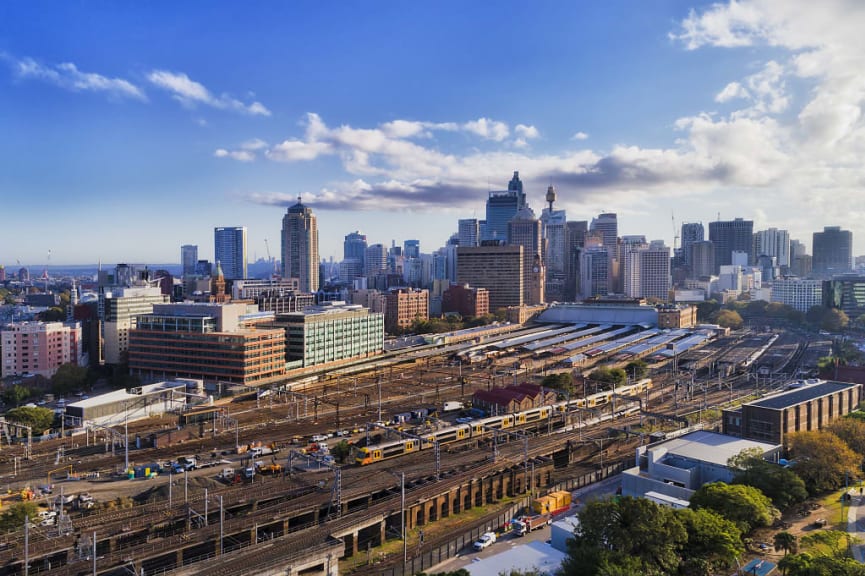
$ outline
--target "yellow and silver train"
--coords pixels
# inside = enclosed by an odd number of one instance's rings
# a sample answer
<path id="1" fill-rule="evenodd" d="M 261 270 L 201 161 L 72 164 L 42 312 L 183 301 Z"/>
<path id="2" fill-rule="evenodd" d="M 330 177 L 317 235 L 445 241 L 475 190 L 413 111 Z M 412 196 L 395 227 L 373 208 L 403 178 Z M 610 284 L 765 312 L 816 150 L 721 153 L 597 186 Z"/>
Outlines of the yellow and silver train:
<path id="1" fill-rule="evenodd" d="M 570 408 L 599 408 L 611 403 L 614 395 L 623 396 L 639 396 L 652 388 L 652 379 L 644 379 L 634 383 L 583 397 L 534 408 L 511 414 L 493 416 L 475 420 L 468 423 L 454 425 L 421 435 L 417 438 L 403 438 L 391 440 L 357 449 L 356 458 L 357 465 L 365 465 L 430 448 L 437 442 L 441 444 L 485 436 L 491 434 L 491 430 L 518 427 L 545 420 L 555 413 L 567 412 Z"/>

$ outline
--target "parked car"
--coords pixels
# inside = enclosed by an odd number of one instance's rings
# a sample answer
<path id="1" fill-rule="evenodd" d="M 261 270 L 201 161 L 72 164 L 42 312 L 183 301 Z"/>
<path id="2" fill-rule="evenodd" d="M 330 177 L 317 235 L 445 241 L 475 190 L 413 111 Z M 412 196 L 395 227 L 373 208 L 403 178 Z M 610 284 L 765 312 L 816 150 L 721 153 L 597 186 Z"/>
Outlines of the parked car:
<path id="1" fill-rule="evenodd" d="M 494 532 L 486 532 L 479 537 L 473 544 L 473 550 L 480 551 L 491 545 L 496 542 L 496 536 Z"/>

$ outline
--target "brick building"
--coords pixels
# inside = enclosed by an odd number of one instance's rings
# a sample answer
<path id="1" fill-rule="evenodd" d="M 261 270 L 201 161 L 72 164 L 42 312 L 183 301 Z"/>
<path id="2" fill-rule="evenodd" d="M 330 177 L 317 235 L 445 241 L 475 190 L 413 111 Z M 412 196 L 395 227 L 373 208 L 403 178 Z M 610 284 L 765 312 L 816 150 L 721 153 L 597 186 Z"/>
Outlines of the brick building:
<path id="1" fill-rule="evenodd" d="M 457 312 L 463 317 L 476 317 L 483 316 L 489 313 L 489 291 L 485 288 L 472 287 L 468 285 L 458 284 L 451 284 L 451 286 L 442 293 L 442 313 Z"/>
<path id="2" fill-rule="evenodd" d="M 396 333 L 401 329 L 410 327 L 415 319 L 429 320 L 429 291 L 425 289 L 421 290 L 406 288 L 391 289 L 385 296 L 386 303 L 385 316 L 385 328 L 388 333 Z"/>

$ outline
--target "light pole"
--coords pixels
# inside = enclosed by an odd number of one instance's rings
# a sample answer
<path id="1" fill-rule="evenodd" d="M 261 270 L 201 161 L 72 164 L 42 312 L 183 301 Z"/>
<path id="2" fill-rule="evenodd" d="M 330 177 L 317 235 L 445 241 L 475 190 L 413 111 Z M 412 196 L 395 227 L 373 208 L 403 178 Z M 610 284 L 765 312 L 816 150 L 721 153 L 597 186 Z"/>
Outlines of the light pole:
<path id="1" fill-rule="evenodd" d="M 403 542 L 403 574 L 405 573 L 405 569 L 407 562 L 407 541 L 406 532 L 405 509 L 405 472 L 399 472 L 401 495 L 401 535 Z M 396 472 L 391 471 L 389 472 L 395 476 L 397 476 Z"/>
<path id="2" fill-rule="evenodd" d="M 128 435 L 128 403 L 124 403 L 124 435 L 125 457 L 125 472 L 128 473 L 129 467 L 129 458 Z"/>

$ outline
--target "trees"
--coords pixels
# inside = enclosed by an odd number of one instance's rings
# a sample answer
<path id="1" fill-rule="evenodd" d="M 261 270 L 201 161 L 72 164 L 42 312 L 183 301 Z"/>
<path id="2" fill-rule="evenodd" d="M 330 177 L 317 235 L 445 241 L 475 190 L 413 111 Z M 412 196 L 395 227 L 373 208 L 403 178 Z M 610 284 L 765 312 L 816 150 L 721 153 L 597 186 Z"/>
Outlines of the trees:
<path id="1" fill-rule="evenodd" d="M 543 387 L 561 391 L 572 395 L 575 391 L 575 385 L 573 375 L 569 372 L 564 372 L 562 373 L 550 374 L 544 377 L 541 383 Z"/>
<path id="2" fill-rule="evenodd" d="M 758 526 L 769 526 L 780 514 L 777 509 L 772 506 L 772 501 L 759 490 L 753 487 L 740 484 L 733 485 L 720 482 L 715 482 L 704 485 L 695 492 L 690 501 L 690 507 L 694 509 L 707 508 L 716 512 L 725 518 L 735 523 L 743 534 L 749 533 Z"/>
<path id="3" fill-rule="evenodd" d="M 846 417 L 833 421 L 826 429 L 837 436 L 862 458 L 865 458 L 865 421 L 855 418 Z"/>
<path id="4" fill-rule="evenodd" d="M 849 323 L 849 319 L 846 313 L 841 310 L 833 308 L 827 311 L 822 320 L 821 327 L 825 330 L 831 332 L 839 332 L 845 329 Z"/>
<path id="5" fill-rule="evenodd" d="M 579 514 L 580 524 L 576 531 L 573 539 L 568 541 L 568 555 L 562 565 L 562 576 L 632 574 L 658 575 L 675 573 L 679 565 L 679 551 L 687 541 L 685 526 L 672 509 L 658 505 L 648 500 L 640 498 L 623 497 L 617 501 L 611 500 L 590 502 Z"/>
<path id="6" fill-rule="evenodd" d="M 789 553 L 796 553 L 798 550 L 798 544 L 796 536 L 789 532 L 785 531 L 781 531 L 774 535 L 773 543 L 776 550 L 783 550 L 785 556 Z"/>
<path id="7" fill-rule="evenodd" d="M 707 576 L 718 573 L 729 567 L 744 550 L 741 538 L 741 533 L 735 523 L 708 509 L 682 509 L 675 512 L 684 525 L 687 533 L 687 542 L 681 550 L 684 560 L 683 571 L 690 576 Z"/>
<path id="8" fill-rule="evenodd" d="M 29 518 L 31 522 L 37 518 L 39 509 L 35 502 L 26 501 L 13 504 L 6 509 L 0 516 L 0 530 L 4 531 L 15 530 L 21 528 L 25 522 L 25 518 Z"/>
<path id="9" fill-rule="evenodd" d="M 40 434 L 45 430 L 51 428 L 54 420 L 54 412 L 50 409 L 39 407 L 31 407 L 25 406 L 8 411 L 6 414 L 7 419 L 11 420 L 26 426 L 30 426 L 34 434 Z"/>
<path id="10" fill-rule="evenodd" d="M 21 403 L 32 395 L 32 391 L 30 389 L 19 384 L 17 384 L 5 389 L 2 393 L 3 402 L 9 405 L 19 406 Z"/>
<path id="11" fill-rule="evenodd" d="M 638 359 L 630 362 L 624 367 L 626 374 L 635 380 L 645 377 L 648 371 L 648 364 L 643 360 Z"/>
<path id="12" fill-rule="evenodd" d="M 624 370 L 620 368 L 599 367 L 592 371 L 589 376 L 590 379 L 610 386 L 608 387 L 616 387 L 624 384 L 627 380 L 627 376 Z"/>
<path id="13" fill-rule="evenodd" d="M 723 309 L 717 314 L 715 321 L 719 326 L 730 328 L 735 330 L 741 328 L 743 324 L 743 320 L 740 314 L 733 310 L 729 310 Z"/>
<path id="14" fill-rule="evenodd" d="M 345 462 L 346 458 L 350 455 L 351 448 L 349 444 L 346 440 L 342 440 L 330 448 L 330 452 L 337 462 L 341 464 Z"/>
<path id="15" fill-rule="evenodd" d="M 88 375 L 88 369 L 73 363 L 67 363 L 58 367 L 58 368 L 51 380 L 52 384 L 52 389 L 56 394 L 67 395 L 84 387 L 87 381 Z"/>
<path id="16" fill-rule="evenodd" d="M 811 494 L 837 489 L 844 484 L 845 480 L 858 477 L 858 471 L 861 458 L 840 438 L 827 430 L 794 432 L 788 436 L 788 447 L 793 460 L 792 469 L 804 482 L 806 487 Z"/>
<path id="17" fill-rule="evenodd" d="M 785 509 L 794 504 L 805 500 L 808 495 L 804 482 L 792 470 L 764 460 L 759 450 L 754 454 L 746 450 L 730 459 L 729 464 L 738 470 L 732 483 L 748 485 L 759 490 L 766 496 L 770 498 L 774 506 L 780 509 Z"/>

